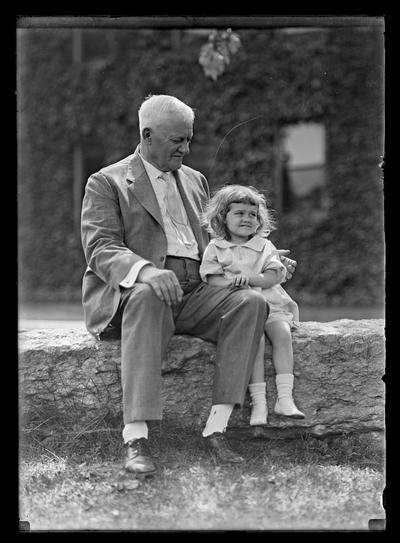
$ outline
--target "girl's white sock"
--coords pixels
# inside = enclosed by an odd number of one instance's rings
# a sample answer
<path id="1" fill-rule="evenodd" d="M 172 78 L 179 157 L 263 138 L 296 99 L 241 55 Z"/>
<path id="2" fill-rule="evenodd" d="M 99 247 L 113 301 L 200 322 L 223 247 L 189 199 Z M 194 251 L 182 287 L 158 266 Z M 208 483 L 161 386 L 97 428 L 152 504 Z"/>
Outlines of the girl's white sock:
<path id="1" fill-rule="evenodd" d="M 296 406 L 293 399 L 292 394 L 294 378 L 293 374 L 276 374 L 277 400 L 274 409 L 275 413 L 286 416 L 294 418 L 304 418 L 305 416 Z"/>
<path id="2" fill-rule="evenodd" d="M 234 407 L 234 404 L 217 404 L 212 406 L 211 411 L 202 434 L 204 438 L 205 437 L 214 433 L 219 432 L 223 433 L 227 426 L 229 419 Z"/>
<path id="3" fill-rule="evenodd" d="M 251 399 L 251 410 L 250 425 L 265 425 L 267 422 L 268 411 L 266 399 L 266 382 L 261 382 L 259 383 L 253 383 L 249 384 L 249 391 Z"/>
<path id="4" fill-rule="evenodd" d="M 278 400 L 281 402 L 281 399 L 285 404 L 285 399 L 292 399 L 292 393 L 294 381 L 294 374 L 281 374 L 277 374 L 275 378 L 276 383 Z"/>
<path id="5" fill-rule="evenodd" d="M 129 423 L 124 426 L 123 433 L 123 439 L 125 444 L 134 439 L 144 438 L 148 439 L 148 428 L 147 423 L 142 421 L 135 422 Z"/>

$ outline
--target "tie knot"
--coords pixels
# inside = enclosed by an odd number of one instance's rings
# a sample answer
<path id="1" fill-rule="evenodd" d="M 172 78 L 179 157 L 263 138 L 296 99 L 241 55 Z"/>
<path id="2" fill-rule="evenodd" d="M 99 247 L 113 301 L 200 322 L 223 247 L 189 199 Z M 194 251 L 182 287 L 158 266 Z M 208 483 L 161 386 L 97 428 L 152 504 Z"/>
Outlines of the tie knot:
<path id="1" fill-rule="evenodd" d="M 163 173 L 159 174 L 158 178 L 159 178 L 165 181 L 169 181 L 169 172 L 161 172 Z"/>

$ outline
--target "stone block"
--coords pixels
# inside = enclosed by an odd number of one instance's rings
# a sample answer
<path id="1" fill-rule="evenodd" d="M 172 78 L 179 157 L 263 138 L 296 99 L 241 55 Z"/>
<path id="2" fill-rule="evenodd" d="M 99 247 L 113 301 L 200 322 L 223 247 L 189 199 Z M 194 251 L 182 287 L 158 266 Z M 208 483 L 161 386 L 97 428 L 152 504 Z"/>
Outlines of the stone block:
<path id="1" fill-rule="evenodd" d="M 378 432 L 384 430 L 385 392 L 383 379 L 385 372 L 384 320 L 380 319 L 368 320 L 355 320 L 343 319 L 329 322 L 304 322 L 293 334 L 293 345 L 295 364 L 295 382 L 294 395 L 297 405 L 306 415 L 305 420 L 295 420 L 279 417 L 273 414 L 276 393 L 270 346 L 267 341 L 265 360 L 268 405 L 270 414 L 268 427 L 257 430 L 260 436 L 284 435 L 289 436 L 303 431 L 318 436 L 347 432 Z M 73 329 L 39 329 L 19 331 L 19 368 L 20 410 L 23 424 L 37 412 L 74 416 L 82 428 L 98 417 L 121 417 L 120 352 L 120 340 L 116 338 L 105 341 L 98 341 L 86 332 Z M 170 343 L 162 366 L 164 415 L 173 417 L 188 425 L 200 426 L 204 424 L 210 409 L 216 345 L 191 336 L 175 335 Z M 247 397 L 244 407 L 234 409 L 229 426 L 240 431 L 249 428 L 249 406 Z"/>

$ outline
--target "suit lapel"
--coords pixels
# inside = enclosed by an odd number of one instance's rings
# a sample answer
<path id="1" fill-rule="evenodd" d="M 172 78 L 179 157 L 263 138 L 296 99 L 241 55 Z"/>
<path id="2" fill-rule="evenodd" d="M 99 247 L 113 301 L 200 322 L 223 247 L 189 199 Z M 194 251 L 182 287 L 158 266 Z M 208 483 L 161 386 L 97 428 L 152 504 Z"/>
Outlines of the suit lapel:
<path id="1" fill-rule="evenodd" d="M 127 181 L 130 183 L 128 188 L 145 209 L 149 212 L 164 230 L 164 226 L 160 208 L 158 204 L 157 198 L 152 186 L 151 182 L 147 174 L 141 159 L 138 155 L 138 148 L 137 148 L 128 167 Z"/>
<path id="2" fill-rule="evenodd" d="M 205 242 L 202 229 L 200 225 L 198 213 L 193 205 L 187 188 L 188 184 L 182 181 L 182 177 L 184 179 L 185 175 L 180 171 L 175 171 L 174 174 L 179 192 L 189 220 L 192 230 L 197 242 L 200 254 L 202 255 L 205 246 Z"/>
<path id="3" fill-rule="evenodd" d="M 127 179 L 129 185 L 128 189 L 148 212 L 149 212 L 165 231 L 161 212 L 156 195 L 138 152 L 140 147 L 138 145 L 128 166 Z M 198 244 L 200 255 L 202 255 L 208 242 L 208 236 L 202 229 L 199 222 L 198 212 L 192 202 L 190 194 L 188 191 L 189 183 L 185 183 L 185 174 L 180 171 L 175 171 L 174 174 L 179 192 L 189 220 L 194 235 Z"/>

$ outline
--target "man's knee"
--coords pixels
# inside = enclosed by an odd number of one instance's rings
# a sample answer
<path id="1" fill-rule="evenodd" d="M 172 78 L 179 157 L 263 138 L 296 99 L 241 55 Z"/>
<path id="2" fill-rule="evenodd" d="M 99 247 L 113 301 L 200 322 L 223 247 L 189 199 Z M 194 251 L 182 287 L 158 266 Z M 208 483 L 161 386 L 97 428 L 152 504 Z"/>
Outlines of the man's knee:
<path id="1" fill-rule="evenodd" d="M 265 314 L 265 319 L 267 318 L 269 310 L 269 306 L 263 296 L 260 292 L 252 289 L 241 289 L 238 293 L 238 298 L 240 298 L 240 302 L 250 313 L 259 312 Z"/>
<path id="2" fill-rule="evenodd" d="M 142 331 L 146 330 L 146 333 L 151 330 L 156 334 L 160 331 L 158 326 L 166 326 L 166 318 L 173 323 L 172 309 L 159 299 L 150 285 L 140 283 L 134 286 L 129 293 L 125 293 L 126 297 L 122 304 L 121 323 L 122 327 L 126 326 L 130 329 L 134 326 L 139 326 Z"/>
<path id="3" fill-rule="evenodd" d="M 132 308 L 134 309 L 138 307 L 143 306 L 149 310 L 150 312 L 152 308 L 160 311 L 161 306 L 165 305 L 157 296 L 155 292 L 151 286 L 143 283 L 139 283 L 130 288 L 126 298 L 125 304 L 125 309 Z"/>
<path id="4" fill-rule="evenodd" d="M 261 292 L 252 289 L 248 289 L 248 290 L 245 295 L 246 300 L 248 304 L 249 304 L 253 307 L 258 307 L 262 309 L 267 307 L 268 305 L 265 299 L 261 293 Z"/>

